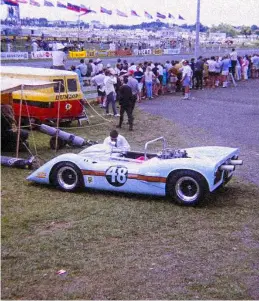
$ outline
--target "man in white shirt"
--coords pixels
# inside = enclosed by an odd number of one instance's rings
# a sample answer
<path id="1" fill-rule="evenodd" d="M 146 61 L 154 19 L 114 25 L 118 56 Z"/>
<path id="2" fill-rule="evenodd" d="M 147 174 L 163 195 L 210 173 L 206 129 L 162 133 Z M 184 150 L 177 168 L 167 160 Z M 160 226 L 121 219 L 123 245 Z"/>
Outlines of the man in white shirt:
<path id="1" fill-rule="evenodd" d="M 62 50 L 64 50 L 64 46 L 62 44 L 58 44 L 57 46 L 57 50 L 52 52 L 52 57 L 53 67 L 51 68 L 56 69 L 65 70 L 65 63 L 67 58 L 65 52 Z"/>
<path id="2" fill-rule="evenodd" d="M 113 113 L 115 117 L 119 117 L 120 116 L 117 112 L 115 103 L 116 99 L 115 96 L 116 94 L 114 85 L 117 83 L 117 78 L 113 75 L 111 74 L 109 70 L 106 70 L 105 74 L 104 83 L 104 88 L 106 95 L 106 115 L 111 115 L 109 112 L 109 107 L 111 102 L 112 105 Z"/>
<path id="3" fill-rule="evenodd" d="M 106 139 L 105 137 L 103 144 L 111 147 L 119 149 L 125 151 L 130 151 L 130 146 L 128 142 L 125 137 L 119 134 L 116 130 L 112 130 L 110 133 L 110 137 L 109 135 Z"/>
<path id="4" fill-rule="evenodd" d="M 183 60 L 182 75 L 182 81 L 181 79 L 182 84 L 185 89 L 185 95 L 183 99 L 189 99 L 190 95 L 189 90 L 190 92 L 190 87 L 192 79 L 192 73 L 193 73 L 188 61 L 186 59 L 184 62 Z"/>
<path id="5" fill-rule="evenodd" d="M 100 107 L 105 107 L 105 95 L 104 82 L 105 76 L 102 70 L 101 72 L 93 77 L 92 78 L 91 80 L 93 84 L 97 86 L 97 95 L 98 93 L 97 102 L 99 103 Z"/>
<path id="6" fill-rule="evenodd" d="M 235 77 L 235 72 L 237 61 L 238 54 L 237 53 L 235 49 L 236 48 L 233 48 L 231 54 L 230 52 L 231 66 L 231 71 L 234 77 Z"/>

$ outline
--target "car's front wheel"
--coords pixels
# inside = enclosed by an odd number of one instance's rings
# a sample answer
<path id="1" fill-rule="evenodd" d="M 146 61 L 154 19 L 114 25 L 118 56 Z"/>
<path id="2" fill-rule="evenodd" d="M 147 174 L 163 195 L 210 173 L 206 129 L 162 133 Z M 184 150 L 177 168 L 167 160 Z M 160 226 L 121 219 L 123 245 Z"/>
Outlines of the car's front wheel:
<path id="1" fill-rule="evenodd" d="M 62 162 L 60 163 L 54 167 L 51 177 L 52 183 L 57 187 L 64 191 L 68 191 L 70 192 L 75 191 L 80 188 L 83 187 L 83 178 L 82 174 L 80 170 L 75 164 L 68 162 Z"/>
<path id="2" fill-rule="evenodd" d="M 179 204 L 184 205 L 191 206 L 196 205 L 201 202 L 205 195 L 208 190 L 206 181 L 203 176 L 196 172 L 189 170 L 181 170 L 170 174 L 167 183 L 167 192 L 171 198 Z"/>

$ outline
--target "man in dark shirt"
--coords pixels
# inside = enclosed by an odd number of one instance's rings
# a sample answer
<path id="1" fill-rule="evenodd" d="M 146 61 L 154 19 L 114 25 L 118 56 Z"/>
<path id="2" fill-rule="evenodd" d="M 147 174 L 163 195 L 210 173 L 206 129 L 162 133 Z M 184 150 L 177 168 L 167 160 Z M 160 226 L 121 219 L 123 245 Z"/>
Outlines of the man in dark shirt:
<path id="1" fill-rule="evenodd" d="M 196 89 L 202 89 L 203 87 L 203 76 L 204 62 L 202 58 L 202 56 L 200 56 L 197 61 L 194 65 L 194 77 L 196 81 Z"/>
<path id="2" fill-rule="evenodd" d="M 119 123 L 117 126 L 117 128 L 121 128 L 122 126 L 124 116 L 124 112 L 126 112 L 128 117 L 129 129 L 131 131 L 133 131 L 133 125 L 132 106 L 133 98 L 132 94 L 132 90 L 128 85 L 128 79 L 125 75 L 123 79 L 124 84 L 120 87 L 119 91 L 119 95 L 120 113 L 120 118 Z"/>

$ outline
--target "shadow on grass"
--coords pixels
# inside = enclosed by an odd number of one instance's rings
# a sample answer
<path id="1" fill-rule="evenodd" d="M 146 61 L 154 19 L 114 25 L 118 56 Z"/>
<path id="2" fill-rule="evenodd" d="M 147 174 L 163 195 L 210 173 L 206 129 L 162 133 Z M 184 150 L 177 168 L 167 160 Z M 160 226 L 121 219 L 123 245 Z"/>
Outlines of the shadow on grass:
<path id="1" fill-rule="evenodd" d="M 62 191 L 55 187 L 51 185 L 43 185 L 36 183 L 29 183 L 28 186 L 36 188 L 44 194 L 44 190 L 47 189 L 51 191 L 60 191 L 61 194 L 66 194 L 81 195 L 85 193 L 89 196 L 96 197 L 96 194 L 101 197 L 108 198 L 115 197 L 118 199 L 122 199 L 126 198 L 131 200 L 130 201 L 138 202 L 139 201 L 163 203 L 170 203 L 173 205 L 184 207 L 189 207 L 191 206 L 178 205 L 175 201 L 171 200 L 169 196 L 157 196 L 142 194 L 137 194 L 122 192 L 118 192 L 94 189 L 81 188 L 74 192 L 68 192 Z M 236 186 L 225 186 L 220 188 L 213 192 L 208 194 L 198 205 L 190 207 L 201 209 L 205 208 L 208 209 L 217 207 L 218 208 L 238 207 L 241 206 L 240 200 L 245 194 L 248 198 L 252 195 L 250 188 L 248 191 L 248 187 L 243 188 Z"/>

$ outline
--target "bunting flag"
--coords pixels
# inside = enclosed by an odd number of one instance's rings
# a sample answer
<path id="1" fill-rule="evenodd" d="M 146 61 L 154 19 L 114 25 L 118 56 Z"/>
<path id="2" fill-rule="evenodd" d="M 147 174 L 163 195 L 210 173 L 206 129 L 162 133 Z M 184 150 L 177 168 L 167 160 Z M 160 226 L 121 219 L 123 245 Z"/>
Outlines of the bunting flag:
<path id="1" fill-rule="evenodd" d="M 166 16 L 158 12 L 157 13 L 157 18 L 166 19 Z"/>
<path id="2" fill-rule="evenodd" d="M 105 13 L 111 15 L 112 15 L 112 10 L 108 10 L 102 7 L 100 7 L 100 11 L 101 13 Z"/>
<path id="3" fill-rule="evenodd" d="M 67 8 L 67 6 L 63 4 L 59 1 L 57 1 L 57 7 L 62 8 Z"/>
<path id="4" fill-rule="evenodd" d="M 10 6 L 19 6 L 19 3 L 15 0 L 4 0 L 4 4 L 6 4 Z"/>
<path id="5" fill-rule="evenodd" d="M 70 3 L 67 3 L 67 9 L 75 12 L 80 12 L 80 6 L 75 5 Z"/>
<path id="6" fill-rule="evenodd" d="M 178 17 L 179 20 L 185 20 L 180 14 Z"/>
<path id="7" fill-rule="evenodd" d="M 47 0 L 44 0 L 44 6 L 50 7 L 54 7 L 54 4 L 51 2 Z"/>
<path id="8" fill-rule="evenodd" d="M 170 12 L 168 15 L 168 18 L 174 19 L 174 17 Z"/>
<path id="9" fill-rule="evenodd" d="M 90 9 L 85 6 L 81 4 L 80 7 L 80 12 L 82 12 L 86 14 L 90 12 Z"/>
<path id="10" fill-rule="evenodd" d="M 30 0 L 30 5 L 38 7 L 40 7 L 40 3 L 38 3 L 38 2 L 34 0 Z"/>
<path id="11" fill-rule="evenodd" d="M 91 9 L 84 6 L 85 5 L 80 5 L 80 12 L 83 12 L 80 16 L 90 13 L 96 13 L 96 11 L 92 10 Z"/>
<path id="12" fill-rule="evenodd" d="M 120 12 L 117 8 L 116 12 L 117 10 L 117 15 L 123 17 L 128 17 L 127 14 L 121 11 Z"/>
<path id="13" fill-rule="evenodd" d="M 151 15 L 147 12 L 145 10 L 144 15 L 145 17 L 151 19 L 153 19 L 152 15 Z"/>
<path id="14" fill-rule="evenodd" d="M 136 12 L 137 11 L 131 10 L 131 16 L 135 16 L 140 17 Z"/>
<path id="15" fill-rule="evenodd" d="M 18 0 L 16 1 L 20 4 L 27 4 L 29 2 L 26 0 Z"/>

